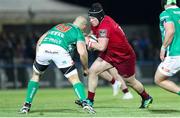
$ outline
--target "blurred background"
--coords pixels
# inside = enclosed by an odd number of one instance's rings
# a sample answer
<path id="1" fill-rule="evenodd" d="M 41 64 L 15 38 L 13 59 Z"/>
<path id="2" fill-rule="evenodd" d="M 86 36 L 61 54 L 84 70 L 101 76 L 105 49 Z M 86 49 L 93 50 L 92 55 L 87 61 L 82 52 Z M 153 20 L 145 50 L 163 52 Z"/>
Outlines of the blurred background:
<path id="1" fill-rule="evenodd" d="M 0 0 L 0 89 L 16 88 L 17 89 L 26 87 L 29 80 L 31 78 L 33 61 L 35 57 L 35 51 L 36 43 L 39 38 L 42 34 L 53 26 L 59 23 L 63 23 L 72 22 L 75 17 L 79 15 L 86 16 L 89 8 L 93 2 L 100 2 L 104 8 L 105 13 L 111 16 L 122 28 L 126 34 L 130 43 L 134 49 L 136 53 L 137 59 L 137 63 L 136 67 L 137 77 L 142 83 L 147 84 L 153 84 L 153 77 L 158 64 L 160 63 L 159 56 L 159 50 L 161 45 L 161 41 L 159 27 L 159 15 L 162 10 L 160 0 L 136 0 L 138 1 L 130 0 L 121 0 L 117 1 L 109 0 Z M 43 76 L 40 82 L 41 87 L 69 87 L 70 85 L 66 79 L 62 74 L 55 66 L 54 64 L 51 64 Z M 77 54 L 75 52 L 74 58 L 76 65 L 79 70 L 80 77 L 82 81 L 86 84 L 87 80 L 82 75 L 80 63 L 79 59 Z M 96 52 L 89 52 L 89 63 L 91 64 L 97 56 Z M 99 85 L 102 86 L 106 86 L 110 83 L 101 79 L 100 78 Z M 174 81 L 179 82 L 178 78 L 180 77 L 178 73 L 173 79 Z"/>

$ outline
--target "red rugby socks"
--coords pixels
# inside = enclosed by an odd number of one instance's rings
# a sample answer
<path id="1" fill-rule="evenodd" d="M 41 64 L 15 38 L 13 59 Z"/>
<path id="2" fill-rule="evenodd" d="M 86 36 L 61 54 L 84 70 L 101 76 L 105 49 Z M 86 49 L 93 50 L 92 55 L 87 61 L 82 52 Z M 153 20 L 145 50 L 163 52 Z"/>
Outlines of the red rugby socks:
<path id="1" fill-rule="evenodd" d="M 90 101 L 94 101 L 94 99 L 95 93 L 88 91 L 88 98 Z"/>
<path id="2" fill-rule="evenodd" d="M 140 97 L 141 95 L 142 99 L 147 100 L 145 99 L 149 99 L 149 97 L 150 97 L 148 93 L 144 90 L 141 94 L 140 92 Z"/>
<path id="3" fill-rule="evenodd" d="M 113 84 L 115 83 L 115 79 L 113 77 L 112 80 L 111 79 L 110 83 Z"/>

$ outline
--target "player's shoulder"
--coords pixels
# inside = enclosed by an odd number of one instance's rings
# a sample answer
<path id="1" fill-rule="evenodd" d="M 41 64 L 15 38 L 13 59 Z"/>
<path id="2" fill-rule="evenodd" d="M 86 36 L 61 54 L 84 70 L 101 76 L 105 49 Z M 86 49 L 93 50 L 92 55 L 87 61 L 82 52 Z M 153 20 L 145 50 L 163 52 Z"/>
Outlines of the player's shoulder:
<path id="1" fill-rule="evenodd" d="M 78 27 L 71 23 L 66 23 L 65 25 L 72 28 L 77 29 L 78 29 Z"/>
<path id="2" fill-rule="evenodd" d="M 161 16 L 163 16 L 167 14 L 167 11 L 165 10 L 161 12 L 160 15 Z"/>
<path id="3" fill-rule="evenodd" d="M 110 16 L 105 15 L 104 19 L 103 20 L 104 23 L 110 23 L 114 21 Z"/>
<path id="4" fill-rule="evenodd" d="M 159 16 L 160 20 L 162 20 L 168 18 L 169 16 L 168 12 L 165 10 L 161 12 Z"/>
<path id="5" fill-rule="evenodd" d="M 68 23 L 65 25 L 69 26 L 71 31 L 80 32 L 81 32 L 80 28 L 77 26 L 71 23 Z"/>
<path id="6" fill-rule="evenodd" d="M 100 27 L 105 27 L 110 28 L 114 23 L 113 24 L 114 20 L 112 18 L 106 15 L 102 21 L 100 25 L 102 26 Z"/>

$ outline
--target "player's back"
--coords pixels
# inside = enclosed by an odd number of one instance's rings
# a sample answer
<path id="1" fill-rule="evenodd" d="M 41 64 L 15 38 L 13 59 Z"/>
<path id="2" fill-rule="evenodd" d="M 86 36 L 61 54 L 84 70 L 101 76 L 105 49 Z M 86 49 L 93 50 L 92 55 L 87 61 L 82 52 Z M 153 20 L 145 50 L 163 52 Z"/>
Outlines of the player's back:
<path id="1" fill-rule="evenodd" d="M 119 24 L 116 23 L 111 17 L 107 16 L 106 16 L 104 20 L 104 24 L 108 25 L 106 26 L 109 27 L 109 35 L 108 39 L 109 37 L 108 49 L 109 51 L 107 52 L 111 53 L 113 52 L 116 56 L 120 56 L 122 57 L 123 55 L 125 59 L 127 55 L 134 55 L 134 52 L 129 43 L 127 39 L 125 34 L 119 25 Z"/>
<path id="2" fill-rule="evenodd" d="M 84 38 L 82 33 L 79 28 L 74 25 L 70 23 L 66 24 L 59 24 L 50 29 L 47 33 L 47 35 L 42 42 L 42 44 L 52 44 L 60 46 L 67 50 L 68 50 L 69 46 L 73 44 L 77 44 L 76 43 L 79 36 L 79 39 L 83 40 Z"/>
<path id="3" fill-rule="evenodd" d="M 105 24 L 110 28 L 109 31 L 110 33 L 108 38 L 110 38 L 112 42 L 112 43 L 125 42 L 127 41 L 125 34 L 119 25 L 119 24 L 116 23 L 111 17 L 107 16 L 106 16 L 104 20 L 104 24 Z"/>
<path id="4" fill-rule="evenodd" d="M 100 53 L 100 55 L 106 55 L 112 59 L 114 61 L 119 63 L 128 59 L 131 57 L 135 57 L 135 54 L 132 48 L 128 42 L 128 41 L 123 31 L 119 25 L 111 18 L 109 16 L 105 16 L 98 27 L 92 27 L 93 33 L 98 37 L 107 37 L 109 39 L 108 44 L 106 51 Z"/>
<path id="5" fill-rule="evenodd" d="M 176 31 L 175 29 L 175 33 L 179 36 L 177 37 L 180 37 L 180 8 L 176 8 L 172 9 L 167 9 L 166 12 L 168 12 L 172 18 L 172 20 L 174 24 Z"/>

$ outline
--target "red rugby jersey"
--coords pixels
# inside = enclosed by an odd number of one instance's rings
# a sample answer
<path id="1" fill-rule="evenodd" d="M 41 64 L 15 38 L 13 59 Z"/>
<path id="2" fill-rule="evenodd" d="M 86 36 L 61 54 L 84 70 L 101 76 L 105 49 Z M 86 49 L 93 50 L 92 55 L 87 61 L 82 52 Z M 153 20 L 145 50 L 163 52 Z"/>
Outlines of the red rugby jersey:
<path id="1" fill-rule="evenodd" d="M 97 27 L 92 27 L 91 25 L 91 31 L 92 29 L 94 36 L 95 34 L 97 38 L 102 37 L 107 37 L 109 40 L 108 45 L 106 50 L 102 52 L 100 52 L 100 57 L 104 58 L 106 60 L 114 62 L 120 63 L 130 58 L 135 57 L 135 54 L 126 37 L 125 34 L 121 28 L 111 17 L 107 16 L 105 16 L 103 20 L 101 22 Z"/>

